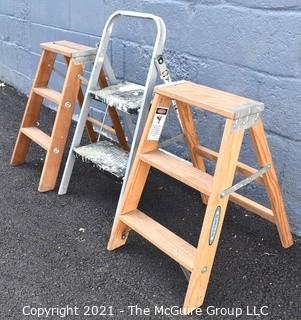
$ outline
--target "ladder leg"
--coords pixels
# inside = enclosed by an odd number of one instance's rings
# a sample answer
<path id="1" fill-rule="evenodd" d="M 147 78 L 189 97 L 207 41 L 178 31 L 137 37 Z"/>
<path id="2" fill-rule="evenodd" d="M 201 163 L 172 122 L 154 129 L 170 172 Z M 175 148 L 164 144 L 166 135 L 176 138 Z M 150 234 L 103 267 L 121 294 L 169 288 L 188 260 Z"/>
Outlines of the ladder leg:
<path id="1" fill-rule="evenodd" d="M 58 195 L 63 195 L 67 193 L 67 191 L 71 177 L 71 176 L 75 161 L 75 157 L 73 153 L 73 147 L 72 149 L 70 148 L 67 160 L 65 166 L 62 179 L 59 188 Z"/>
<path id="2" fill-rule="evenodd" d="M 94 130 L 93 128 L 93 124 L 89 121 L 87 121 L 86 124 L 86 129 L 88 137 L 91 143 L 92 142 L 96 142 L 97 140 L 97 135 Z M 83 104 L 84 99 L 84 95 L 80 85 L 77 97 L 77 100 L 80 107 L 81 108 Z M 64 56 L 67 67 L 68 67 L 71 59 L 70 57 Z"/>
<path id="3" fill-rule="evenodd" d="M 117 138 L 120 145 L 124 150 L 129 150 L 129 146 L 126 140 L 124 132 L 120 122 L 120 119 L 116 110 L 115 107 L 113 107 L 109 106 L 108 110 L 110 117 L 112 121 L 113 127 L 116 133 Z"/>
<path id="4" fill-rule="evenodd" d="M 250 130 L 251 138 L 254 146 L 258 161 L 260 166 L 264 166 L 268 164 L 272 165 L 271 169 L 266 172 L 262 177 L 267 190 L 275 220 L 278 231 L 282 245 L 285 248 L 289 247 L 293 245 L 293 241 L 287 215 L 284 204 L 276 172 L 271 155 L 265 133 L 263 124 L 261 120 L 254 126 Z"/>
<path id="5" fill-rule="evenodd" d="M 126 204 L 123 202 L 120 213 L 118 213 L 116 218 L 114 222 L 110 238 L 108 244 L 107 249 L 111 251 L 125 244 L 129 231 L 129 227 L 122 222 L 120 220 L 118 217 L 119 215 L 133 210 L 137 208 L 144 186 L 150 170 L 150 165 L 147 164 L 136 158 L 133 164 L 124 195 L 124 199 L 126 199 Z"/>
<path id="6" fill-rule="evenodd" d="M 197 168 L 206 173 L 206 169 L 204 159 L 196 153 L 195 148 L 200 144 L 194 124 L 194 121 L 192 115 L 191 108 L 189 105 L 182 102 L 177 102 L 178 109 L 183 129 L 183 132 L 188 149 L 193 165 Z M 202 201 L 205 205 L 208 201 L 208 196 L 204 194 L 201 194 Z"/>
<path id="7" fill-rule="evenodd" d="M 75 105 L 78 92 L 80 85 L 80 80 L 77 75 L 83 73 L 83 65 L 77 65 L 70 61 L 62 93 L 62 99 L 58 107 L 57 113 L 53 128 L 52 130 L 50 147 L 47 153 L 39 185 L 39 191 L 44 192 L 54 190 L 61 162 L 63 156 L 63 152 L 71 123 Z"/>
<path id="8" fill-rule="evenodd" d="M 133 165 L 130 171 L 128 180 L 123 193 L 121 193 L 115 217 L 113 226 L 107 248 L 109 250 L 113 250 L 125 244 L 129 229 L 124 223 L 119 220 L 119 215 L 129 212 L 137 208 L 139 203 L 144 186 L 150 170 L 150 165 L 145 163 L 139 159 L 139 154 L 152 151 L 158 148 L 158 141 L 152 140 L 151 141 L 147 140 L 147 136 L 152 124 L 158 106 L 161 107 L 165 107 L 169 108 L 170 104 L 170 100 L 159 96 L 156 94 L 144 129 Z"/>
<path id="9" fill-rule="evenodd" d="M 90 95 L 86 95 L 82 104 L 81 110 L 76 128 L 70 148 L 67 160 L 65 166 L 62 179 L 60 185 L 58 193 L 60 195 L 66 194 L 69 184 L 71 176 L 75 161 L 75 156 L 73 152 L 74 148 L 79 145 L 87 122 L 86 120 L 88 116 L 90 110 L 90 106 L 92 102 Z M 91 80 L 93 84 L 98 81 L 99 85 L 104 88 L 107 84 L 103 71 L 99 71 L 100 73 L 99 77 Z M 97 73 L 97 71 L 94 63 L 93 72 L 91 73 Z M 89 90 L 89 86 L 88 84 L 87 90 Z"/>
<path id="10" fill-rule="evenodd" d="M 26 158 L 31 140 L 21 132 L 21 128 L 35 126 L 38 119 L 41 105 L 43 98 L 39 96 L 33 92 L 33 88 L 38 87 L 43 87 L 47 86 L 52 71 L 56 56 L 56 54 L 49 51 L 43 50 L 41 56 L 37 70 L 36 74 L 28 100 L 23 117 L 20 129 L 11 159 L 11 165 L 16 166 L 24 163 Z"/>
<path id="11" fill-rule="evenodd" d="M 233 120 L 227 119 L 221 145 L 213 182 L 212 192 L 209 198 L 201 232 L 197 248 L 197 252 L 186 295 L 184 305 L 185 313 L 189 313 L 196 308 L 202 305 L 205 296 L 212 267 L 222 227 L 229 196 L 221 198 L 221 192 L 232 185 L 243 138 L 244 130 L 236 131 L 232 131 Z"/>
<path id="12" fill-rule="evenodd" d="M 86 96 L 82 107 L 81 110 L 76 128 L 70 148 L 63 175 L 60 185 L 58 193 L 59 195 L 63 195 L 66 194 L 69 184 L 71 176 L 75 161 L 75 156 L 73 152 L 74 148 L 78 146 L 80 143 L 85 127 L 86 120 L 88 116 L 90 108 L 91 102 L 91 98 L 90 96 Z"/>

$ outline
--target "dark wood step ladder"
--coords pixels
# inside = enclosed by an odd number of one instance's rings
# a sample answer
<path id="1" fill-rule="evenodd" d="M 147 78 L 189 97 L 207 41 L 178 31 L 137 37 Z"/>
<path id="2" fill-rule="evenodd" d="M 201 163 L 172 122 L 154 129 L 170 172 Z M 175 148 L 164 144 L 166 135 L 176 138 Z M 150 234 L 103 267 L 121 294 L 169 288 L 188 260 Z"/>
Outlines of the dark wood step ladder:
<path id="1" fill-rule="evenodd" d="M 43 148 L 47 152 L 41 176 L 38 191 L 43 192 L 53 190 L 55 187 L 60 166 L 75 106 L 76 99 L 81 107 L 83 103 L 84 97 L 81 87 L 85 64 L 94 62 L 97 50 L 87 46 L 67 41 L 55 41 L 57 42 L 41 43 L 42 52 L 40 60 L 24 114 L 11 160 L 11 165 L 16 166 L 20 165 L 24 163 L 32 140 Z M 36 126 L 39 116 L 43 99 L 53 102 L 57 105 L 57 113 L 50 137 Z M 64 82 L 62 93 L 47 87 L 54 68 L 55 61 L 58 54 L 62 55 L 67 65 L 67 71 Z M 115 108 L 110 108 L 109 112 L 115 133 L 120 144 L 123 148 L 128 148 L 126 140 Z M 96 141 L 97 135 L 93 128 L 92 118 L 86 122 L 86 129 L 91 142 Z M 107 86 L 105 75 L 102 71 L 99 78 L 99 83 L 101 87 Z"/>
<path id="2" fill-rule="evenodd" d="M 293 244 L 292 237 L 275 169 L 272 160 L 260 115 L 264 108 L 263 104 L 252 100 L 189 82 L 184 81 L 168 85 L 156 86 L 154 99 L 129 177 L 124 193 L 117 211 L 108 246 L 108 250 L 113 250 L 125 244 L 130 229 L 135 231 L 179 263 L 191 273 L 184 303 L 183 311 L 187 314 L 202 305 L 209 280 L 228 202 L 230 200 L 272 222 L 276 224 L 282 245 L 286 248 Z M 208 202 L 198 243 L 196 247 L 190 244 L 139 210 L 138 206 L 151 166 L 208 196 Z M 163 127 L 164 121 L 172 100 L 176 101 L 188 148 L 193 155 L 194 161 L 189 162 L 163 150 L 158 148 L 158 142 Z M 200 145 L 192 116 L 191 106 L 212 112 L 225 118 L 225 126 L 219 153 L 213 151 Z M 271 209 L 265 207 L 254 201 L 234 192 L 252 181 L 257 181 L 264 184 L 267 190 L 271 204 Z M 257 170 L 237 161 L 239 156 L 244 133 L 246 129 L 250 130 L 258 161 L 261 168 Z M 196 156 L 202 163 L 205 157 L 217 161 L 214 177 L 204 171 L 203 165 L 197 165 Z M 236 169 L 239 174 L 247 175 L 247 178 L 232 186 Z"/>

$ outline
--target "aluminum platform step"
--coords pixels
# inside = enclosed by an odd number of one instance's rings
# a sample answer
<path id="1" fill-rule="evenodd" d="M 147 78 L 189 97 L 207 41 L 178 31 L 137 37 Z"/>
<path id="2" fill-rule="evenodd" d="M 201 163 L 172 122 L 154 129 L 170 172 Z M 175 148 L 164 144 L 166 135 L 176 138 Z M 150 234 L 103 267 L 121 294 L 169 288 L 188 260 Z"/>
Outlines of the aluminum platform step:
<path id="1" fill-rule="evenodd" d="M 121 82 L 121 83 L 103 88 L 103 89 L 95 91 L 91 91 L 90 93 L 93 99 L 97 100 L 111 106 L 113 106 L 118 110 L 132 114 L 137 114 L 141 106 L 145 87 L 138 84 L 127 82 Z"/>
<path id="2" fill-rule="evenodd" d="M 128 160 L 128 152 L 124 150 L 117 144 L 111 141 L 107 140 L 103 140 L 98 142 L 75 148 L 74 151 L 76 157 L 81 158 L 83 162 L 91 163 L 100 170 L 112 176 L 118 180 L 122 180 L 124 176 Z"/>

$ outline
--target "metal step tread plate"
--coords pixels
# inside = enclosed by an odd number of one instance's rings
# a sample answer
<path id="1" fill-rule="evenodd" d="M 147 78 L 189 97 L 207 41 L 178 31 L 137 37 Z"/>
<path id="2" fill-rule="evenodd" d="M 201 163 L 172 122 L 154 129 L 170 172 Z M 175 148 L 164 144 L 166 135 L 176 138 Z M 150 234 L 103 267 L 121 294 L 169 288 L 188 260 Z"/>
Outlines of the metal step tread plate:
<path id="1" fill-rule="evenodd" d="M 107 140 L 103 140 L 98 142 L 75 148 L 74 151 L 76 157 L 80 158 L 84 162 L 92 163 L 95 166 L 100 170 L 112 176 L 118 180 L 122 180 L 124 176 L 128 160 L 128 151 L 123 150 L 119 145 L 111 141 Z"/>
<path id="2" fill-rule="evenodd" d="M 129 82 L 121 82 L 121 83 L 114 85 L 109 86 L 100 90 L 95 91 L 91 91 L 90 93 L 93 99 L 100 101 L 108 105 L 113 106 L 117 109 L 124 112 L 132 114 L 137 114 L 142 103 L 144 91 L 145 87 L 141 85 Z"/>

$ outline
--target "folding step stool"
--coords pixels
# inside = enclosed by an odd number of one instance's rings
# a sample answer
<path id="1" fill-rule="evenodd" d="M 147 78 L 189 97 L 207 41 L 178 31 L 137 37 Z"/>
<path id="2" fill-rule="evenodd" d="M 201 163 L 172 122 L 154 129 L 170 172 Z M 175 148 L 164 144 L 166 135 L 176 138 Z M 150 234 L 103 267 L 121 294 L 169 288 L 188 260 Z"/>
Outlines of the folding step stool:
<path id="1" fill-rule="evenodd" d="M 67 41 L 56 41 L 58 42 L 41 43 L 42 52 L 39 64 L 25 111 L 11 160 L 11 165 L 16 166 L 24 163 L 32 140 L 47 151 L 39 186 L 39 192 L 45 192 L 54 189 L 67 137 L 73 114 L 76 100 L 82 105 L 84 96 L 80 86 L 85 64 L 94 62 L 96 53 L 96 49 L 83 45 Z M 44 98 L 58 105 L 57 113 L 52 131 L 51 136 L 47 135 L 36 126 L 39 115 L 42 102 Z M 47 87 L 52 71 L 60 72 L 55 69 L 54 65 L 57 54 L 63 55 L 68 68 L 62 92 L 58 92 Z M 110 109 L 110 115 L 119 141 L 121 145 L 125 146 L 125 139 L 116 110 Z M 93 129 L 93 123 L 87 120 L 86 125 L 88 135 L 91 141 L 95 141 L 97 136 Z M 99 82 L 103 88 L 107 85 L 104 73 L 100 73 Z"/>
<path id="2" fill-rule="evenodd" d="M 162 55 L 166 36 L 166 30 L 164 22 L 161 18 L 151 14 L 127 11 L 115 11 L 109 18 L 104 28 L 93 68 L 88 85 L 84 101 L 79 118 L 69 153 L 59 191 L 60 195 L 65 194 L 67 191 L 75 160 L 78 156 L 85 162 L 89 162 L 102 171 L 111 175 L 118 180 L 123 180 L 123 187 L 126 182 L 128 173 L 142 133 L 151 102 L 154 88 L 158 74 L 160 74 L 165 65 Z M 110 86 L 103 89 L 99 88 L 97 80 L 104 64 L 107 60 L 106 53 L 115 22 L 122 17 L 134 18 L 152 20 L 156 25 L 157 29 L 157 33 L 149 69 L 146 82 L 144 86 L 129 82 L 118 82 L 115 77 L 112 68 L 106 74 Z M 128 114 L 139 114 L 136 125 L 130 151 L 121 148 L 112 141 L 101 136 L 101 131 L 97 143 L 81 146 L 81 141 L 85 125 L 91 106 L 93 100 L 99 101 L 105 104 L 107 108 L 114 107 L 118 110 Z M 158 63 L 161 67 L 156 67 Z"/>
<path id="3" fill-rule="evenodd" d="M 264 108 L 264 104 L 238 96 L 189 82 L 184 81 L 169 85 L 157 86 L 155 90 L 155 96 L 120 205 L 116 215 L 108 246 L 108 250 L 113 250 L 125 244 L 131 228 L 152 243 L 191 272 L 189 283 L 184 304 L 184 311 L 187 315 L 203 303 L 214 259 L 227 205 L 229 200 L 247 209 L 276 224 L 283 247 L 287 248 L 293 244 L 292 238 L 282 197 L 260 115 Z M 198 244 L 196 248 L 142 212 L 137 207 L 151 166 L 159 170 L 208 196 L 208 203 Z M 158 116 L 167 114 L 172 99 L 176 100 L 188 148 L 203 161 L 205 155 L 217 161 L 214 177 L 189 162 L 158 148 L 158 143 L 164 122 L 164 118 Z M 191 106 L 206 110 L 226 118 L 225 126 L 219 153 L 200 146 L 192 117 Z M 267 208 L 245 197 L 234 192 L 238 189 L 256 179 L 265 185 L 270 199 L 272 209 Z M 240 151 L 245 129 L 249 129 L 259 163 L 262 168 L 258 171 L 238 161 Z M 235 185 L 231 187 L 237 168 L 239 173 L 249 177 Z"/>

